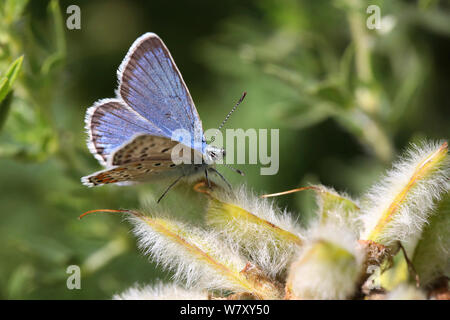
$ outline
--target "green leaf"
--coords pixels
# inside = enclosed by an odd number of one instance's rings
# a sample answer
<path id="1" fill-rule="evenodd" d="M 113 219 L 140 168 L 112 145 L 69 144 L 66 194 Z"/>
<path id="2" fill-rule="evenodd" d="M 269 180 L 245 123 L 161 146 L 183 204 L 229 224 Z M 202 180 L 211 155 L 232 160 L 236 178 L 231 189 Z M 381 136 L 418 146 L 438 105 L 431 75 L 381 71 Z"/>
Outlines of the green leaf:
<path id="1" fill-rule="evenodd" d="M 8 79 L 7 77 L 3 77 L 1 78 L 0 79 L 0 94 L 3 90 L 7 90 L 5 89 L 3 89 L 7 87 L 8 83 Z"/>
<path id="2" fill-rule="evenodd" d="M 340 194 L 333 189 L 326 187 L 322 185 L 315 185 L 310 187 L 308 187 L 316 192 L 317 199 L 316 197 L 317 204 L 319 208 L 319 216 L 321 223 L 325 223 L 330 217 L 330 215 L 334 215 L 339 218 L 350 223 L 360 209 L 357 203 L 353 200 L 346 194 Z"/>
<path id="3" fill-rule="evenodd" d="M 0 131 L 5 122 L 9 112 L 10 106 L 12 99 L 12 86 L 22 66 L 23 56 L 21 56 L 13 62 L 4 76 L 0 78 Z"/>
<path id="4" fill-rule="evenodd" d="M 21 56 L 12 63 L 5 75 L 0 81 L 0 103 L 2 102 L 10 91 L 15 80 L 21 68 L 23 60 L 23 56 Z"/>
<path id="5" fill-rule="evenodd" d="M 448 249 L 450 248 L 450 193 L 448 193 L 439 203 L 434 213 L 430 218 L 415 249 L 412 262 L 415 267 L 420 279 L 421 286 L 426 286 L 431 284 L 440 278 L 450 276 L 450 254 Z"/>
<path id="6" fill-rule="evenodd" d="M 7 116 L 9 112 L 12 99 L 12 90 L 1 103 L 0 101 L 0 130 L 1 130 L 6 120 Z M 0 87 L 3 82 L 3 80 L 0 84 Z"/>

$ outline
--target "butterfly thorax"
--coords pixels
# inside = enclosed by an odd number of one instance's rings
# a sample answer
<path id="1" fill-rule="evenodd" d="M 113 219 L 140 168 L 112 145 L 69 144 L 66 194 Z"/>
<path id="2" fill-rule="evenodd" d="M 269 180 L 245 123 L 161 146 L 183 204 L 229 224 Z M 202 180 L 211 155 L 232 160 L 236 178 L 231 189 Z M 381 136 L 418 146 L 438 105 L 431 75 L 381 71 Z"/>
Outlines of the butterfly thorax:
<path id="1" fill-rule="evenodd" d="M 209 145 L 207 145 L 205 150 L 205 154 L 203 155 L 204 161 L 205 163 L 209 164 L 213 164 L 217 162 L 218 161 L 223 159 L 226 153 L 225 154 L 225 149 Z"/>

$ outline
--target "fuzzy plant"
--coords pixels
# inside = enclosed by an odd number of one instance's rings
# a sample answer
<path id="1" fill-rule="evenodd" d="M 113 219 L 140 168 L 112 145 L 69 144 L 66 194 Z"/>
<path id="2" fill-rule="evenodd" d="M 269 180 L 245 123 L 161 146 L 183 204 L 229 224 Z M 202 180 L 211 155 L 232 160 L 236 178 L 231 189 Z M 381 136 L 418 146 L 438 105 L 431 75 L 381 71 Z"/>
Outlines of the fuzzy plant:
<path id="1" fill-rule="evenodd" d="M 135 286 L 112 298 L 117 299 L 449 299 L 448 278 L 450 271 L 450 233 L 449 191 L 450 165 L 447 142 L 425 142 L 418 145 L 412 145 L 382 178 L 359 199 L 353 199 L 349 196 L 322 185 L 313 185 L 277 194 L 258 196 L 243 186 L 231 191 L 215 185 L 210 189 L 201 181 L 194 188 L 208 198 L 204 225 L 194 226 L 172 219 L 169 214 L 156 207 L 145 210 L 108 210 L 125 214 L 144 254 L 174 275 L 172 284 L 158 283 L 152 286 Z M 316 194 L 317 207 L 316 218 L 305 228 L 298 223 L 292 214 L 279 208 L 270 197 L 309 189 Z"/>

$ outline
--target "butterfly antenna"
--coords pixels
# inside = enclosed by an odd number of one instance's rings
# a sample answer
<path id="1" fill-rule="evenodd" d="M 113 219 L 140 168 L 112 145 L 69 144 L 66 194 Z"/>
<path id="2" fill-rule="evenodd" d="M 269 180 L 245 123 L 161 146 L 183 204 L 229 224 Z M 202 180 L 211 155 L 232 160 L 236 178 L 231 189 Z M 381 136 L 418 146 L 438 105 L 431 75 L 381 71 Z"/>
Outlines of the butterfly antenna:
<path id="1" fill-rule="evenodd" d="M 245 173 L 242 171 L 236 168 L 232 167 L 227 164 L 224 163 L 223 165 L 228 168 L 241 175 L 241 176 L 245 176 Z"/>
<path id="2" fill-rule="evenodd" d="M 210 143 L 214 142 L 216 137 L 220 131 L 232 114 L 243 101 L 246 96 L 247 92 L 243 92 L 242 96 L 241 97 L 232 109 L 227 115 L 219 127 L 216 133 L 211 139 Z"/>

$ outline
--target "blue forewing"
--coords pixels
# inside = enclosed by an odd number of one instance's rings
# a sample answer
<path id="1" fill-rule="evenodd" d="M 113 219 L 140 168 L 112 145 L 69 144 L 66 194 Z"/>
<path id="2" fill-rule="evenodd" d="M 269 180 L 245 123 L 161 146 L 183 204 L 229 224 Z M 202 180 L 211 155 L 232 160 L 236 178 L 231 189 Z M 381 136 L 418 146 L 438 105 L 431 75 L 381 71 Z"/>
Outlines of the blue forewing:
<path id="1" fill-rule="evenodd" d="M 106 165 L 111 155 L 120 147 L 137 135 L 143 133 L 149 134 L 157 136 L 162 136 L 163 132 L 153 124 L 133 111 L 118 99 L 102 99 L 89 108 L 87 112 L 86 124 L 89 135 L 88 142 L 89 149 L 100 162 L 101 164 Z"/>
<path id="2" fill-rule="evenodd" d="M 86 120 L 86 127 L 89 134 L 88 143 L 90 150 L 103 165 L 107 165 L 109 157 L 118 149 L 139 134 L 146 134 L 169 138 L 173 138 L 189 147 L 202 153 L 205 147 L 201 121 L 192 99 L 183 79 L 168 50 L 160 38 L 155 33 L 147 33 L 136 39 L 117 71 L 119 85 L 116 99 L 104 99 L 97 102 L 87 111 Z M 191 141 L 186 141 L 185 137 L 172 135 L 174 132 L 181 129 L 191 136 Z"/>
<path id="3" fill-rule="evenodd" d="M 189 133 L 193 140 L 188 146 L 201 152 L 203 147 L 203 134 L 201 121 L 190 94 L 176 65 L 167 48 L 159 37 L 153 33 L 146 33 L 137 39 L 131 47 L 118 71 L 119 87 L 117 93 L 128 106 L 159 128 L 167 138 L 171 138 L 174 131 L 182 129 Z M 187 140 L 182 142 L 187 144 Z"/>

